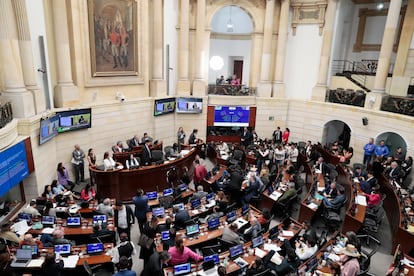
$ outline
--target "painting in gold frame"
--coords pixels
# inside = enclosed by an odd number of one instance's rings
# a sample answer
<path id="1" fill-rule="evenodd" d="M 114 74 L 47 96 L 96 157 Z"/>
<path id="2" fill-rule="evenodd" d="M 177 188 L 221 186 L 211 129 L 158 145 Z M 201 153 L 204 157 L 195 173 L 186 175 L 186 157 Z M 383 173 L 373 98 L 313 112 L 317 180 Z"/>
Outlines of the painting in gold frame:
<path id="1" fill-rule="evenodd" d="M 88 0 L 89 30 L 89 34 L 92 76 L 95 77 L 118 76 L 134 76 L 138 75 L 137 56 L 137 15 L 136 2 L 133 0 Z"/>

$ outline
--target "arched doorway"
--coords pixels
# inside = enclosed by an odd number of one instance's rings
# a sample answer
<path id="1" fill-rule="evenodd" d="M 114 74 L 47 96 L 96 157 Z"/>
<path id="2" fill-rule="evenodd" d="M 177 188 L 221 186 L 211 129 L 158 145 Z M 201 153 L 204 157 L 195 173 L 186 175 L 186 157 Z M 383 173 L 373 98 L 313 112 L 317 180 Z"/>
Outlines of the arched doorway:
<path id="1" fill-rule="evenodd" d="M 390 151 L 390 156 L 392 156 L 396 150 L 397 148 L 401 146 L 404 153 L 405 155 L 407 151 L 407 144 L 404 139 L 403 137 L 396 133 L 392 132 L 384 132 L 376 137 L 375 142 L 376 146 L 382 139 L 388 147 Z"/>
<path id="2" fill-rule="evenodd" d="M 328 122 L 324 125 L 324 127 L 322 139 L 322 144 L 328 146 L 329 148 L 331 144 L 336 141 L 343 147 L 341 148 L 348 148 L 349 146 L 351 135 L 351 130 L 349 126 L 345 123 L 342 121 L 337 120 L 333 120 Z"/>
<path id="3" fill-rule="evenodd" d="M 211 22 L 211 29 L 209 57 L 210 65 L 208 79 L 209 83 L 215 83 L 217 78 L 223 75 L 225 80 L 229 79 L 235 73 L 242 84 L 248 85 L 250 81 L 250 76 L 251 50 L 252 44 L 251 35 L 254 29 L 253 22 L 249 14 L 244 10 L 238 6 L 229 5 L 219 9 L 213 16 Z"/>

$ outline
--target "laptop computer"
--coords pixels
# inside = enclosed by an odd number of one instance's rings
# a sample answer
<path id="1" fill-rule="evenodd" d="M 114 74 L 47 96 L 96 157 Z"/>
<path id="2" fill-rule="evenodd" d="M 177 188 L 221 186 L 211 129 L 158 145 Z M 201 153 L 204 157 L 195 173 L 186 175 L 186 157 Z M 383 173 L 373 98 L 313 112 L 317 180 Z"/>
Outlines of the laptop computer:
<path id="1" fill-rule="evenodd" d="M 246 267 L 248 264 L 245 260 L 240 257 L 243 253 L 243 246 L 241 245 L 235 245 L 237 246 L 230 247 L 229 250 L 230 254 L 230 258 L 234 260 L 234 262 L 240 266 L 242 268 Z"/>
<path id="2" fill-rule="evenodd" d="M 184 263 L 186 264 L 175 265 L 174 268 L 174 275 L 183 275 L 187 274 L 191 272 L 191 264 L 189 263 Z"/>
<path id="3" fill-rule="evenodd" d="M 179 211 L 184 210 L 184 204 L 182 203 L 177 203 L 179 204 L 175 204 L 174 203 L 173 208 L 178 208 L 178 210 L 181 210 Z"/>
<path id="4" fill-rule="evenodd" d="M 36 245 L 23 245 L 22 244 L 21 249 L 31 250 L 32 254 L 32 256 L 33 256 L 37 257 L 39 250 L 38 251 L 38 246 Z"/>
<path id="5" fill-rule="evenodd" d="M 191 203 L 191 207 L 192 209 L 196 209 L 200 207 L 201 207 L 201 199 L 194 199 L 196 200 L 192 200 Z"/>
<path id="6" fill-rule="evenodd" d="M 71 245 L 69 244 L 57 244 L 59 245 L 54 245 L 54 251 L 56 255 L 66 256 L 70 255 L 71 251 Z"/>
<path id="7" fill-rule="evenodd" d="M 226 218 L 228 223 L 230 223 L 236 220 L 237 218 L 237 216 L 236 211 L 232 211 L 228 213 L 227 212 Z"/>
<path id="8" fill-rule="evenodd" d="M 159 217 L 163 217 L 165 215 L 165 211 L 164 207 L 155 207 L 157 208 L 153 208 L 152 211 L 153 216 Z"/>
<path id="9" fill-rule="evenodd" d="M 174 191 L 173 188 L 166 188 L 168 189 L 164 189 L 163 194 L 165 196 L 169 196 L 173 195 Z"/>
<path id="10" fill-rule="evenodd" d="M 252 247 L 254 248 L 259 247 L 264 244 L 263 238 L 260 234 L 258 237 L 252 239 Z"/>
<path id="11" fill-rule="evenodd" d="M 220 225 L 220 219 L 218 218 L 215 218 L 208 220 L 208 229 L 211 230 L 217 229 Z"/>
<path id="12" fill-rule="evenodd" d="M 81 225 L 81 218 L 79 217 L 68 217 L 66 221 L 67 227 L 74 227 L 72 228 L 80 227 Z"/>
<path id="13" fill-rule="evenodd" d="M 193 236 L 197 235 L 199 232 L 199 226 L 198 224 L 194 224 L 192 225 L 186 226 L 186 235 L 190 237 Z"/>
<path id="14" fill-rule="evenodd" d="M 93 224 L 100 223 L 98 222 L 105 223 L 107 222 L 107 216 L 105 215 L 94 215 L 93 218 Z"/>
<path id="15" fill-rule="evenodd" d="M 44 228 L 45 227 L 54 227 L 55 221 L 55 217 L 53 216 L 42 216 L 42 218 L 41 222 Z"/>
<path id="16" fill-rule="evenodd" d="M 146 193 L 148 200 L 154 200 L 158 198 L 158 193 L 155 191 L 151 192 L 148 192 Z"/>
<path id="17" fill-rule="evenodd" d="M 90 243 L 92 244 L 87 244 L 87 254 L 92 255 L 98 255 L 103 253 L 104 251 L 104 244 L 102 243 Z"/>
<path id="18" fill-rule="evenodd" d="M 31 261 L 32 257 L 32 250 L 30 249 L 17 249 L 16 252 L 16 259 L 9 265 L 12 267 L 18 267 L 22 268 L 27 266 L 27 264 Z"/>

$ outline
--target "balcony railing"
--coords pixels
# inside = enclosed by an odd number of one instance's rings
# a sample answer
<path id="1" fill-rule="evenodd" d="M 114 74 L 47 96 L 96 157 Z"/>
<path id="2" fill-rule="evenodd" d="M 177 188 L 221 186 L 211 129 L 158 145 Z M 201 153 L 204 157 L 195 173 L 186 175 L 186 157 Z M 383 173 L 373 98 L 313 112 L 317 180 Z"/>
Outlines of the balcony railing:
<path id="1" fill-rule="evenodd" d="M 8 103 L 0 104 L 0 128 L 2 128 L 14 119 L 13 118 L 12 107 L 10 102 L 6 102 Z"/>
<path id="2" fill-rule="evenodd" d="M 256 93 L 256 87 L 248 87 L 244 85 L 232 85 L 228 84 L 220 85 L 215 85 L 211 84 L 209 85 L 208 86 L 208 94 L 211 95 L 221 95 L 242 96 L 254 96 Z"/>
<path id="3" fill-rule="evenodd" d="M 327 100 L 328 102 L 337 103 L 355 106 L 364 107 L 365 99 L 366 95 L 364 91 L 360 90 L 355 90 L 357 91 L 350 89 L 345 90 L 340 88 L 335 90 L 330 90 L 328 91 Z"/>
<path id="4" fill-rule="evenodd" d="M 407 97 L 387 96 L 382 99 L 381 110 L 405 115 L 414 116 L 414 98 Z"/>

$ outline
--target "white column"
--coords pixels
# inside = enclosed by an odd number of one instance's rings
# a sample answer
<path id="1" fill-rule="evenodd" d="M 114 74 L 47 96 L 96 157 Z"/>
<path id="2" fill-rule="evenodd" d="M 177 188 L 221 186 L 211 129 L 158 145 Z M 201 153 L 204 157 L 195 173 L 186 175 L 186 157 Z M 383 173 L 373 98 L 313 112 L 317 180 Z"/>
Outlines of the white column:
<path id="1" fill-rule="evenodd" d="M 273 97 L 281 98 L 285 98 L 285 89 L 284 78 L 285 62 L 286 48 L 288 33 L 288 29 L 289 25 L 288 24 L 289 16 L 290 0 L 281 0 L 281 5 L 278 34 L 277 43 L 276 62 L 274 79 L 273 88 Z"/>
<path id="2" fill-rule="evenodd" d="M 23 60 L 22 66 L 24 81 L 27 89 L 32 93 L 35 106 L 36 114 L 44 111 L 46 107 L 44 93 L 40 91 L 36 80 L 34 64 L 33 59 L 33 54 L 28 20 L 27 15 L 26 4 L 25 0 L 12 0 L 12 4 L 15 12 L 17 27 L 19 46 L 22 62 Z"/>
<path id="3" fill-rule="evenodd" d="M 266 0 L 266 9 L 264 26 L 264 30 L 263 45 L 261 59 L 261 67 L 260 82 L 258 86 L 258 96 L 269 97 L 271 96 L 271 92 L 272 87 L 270 81 L 270 75 L 271 55 L 273 27 L 273 23 L 275 4 L 275 0 Z"/>
<path id="4" fill-rule="evenodd" d="M 2 99 L 5 101 L 9 101 L 12 103 L 13 113 L 14 117 L 19 118 L 29 117 L 35 114 L 34 102 L 31 93 L 27 91 L 24 82 L 22 63 L 19 46 L 16 19 L 11 0 L 1 0 L 0 5 L 0 62 L 4 65 L 3 70 L 0 70 L 4 84 L 4 90 L 2 94 Z"/>
<path id="5" fill-rule="evenodd" d="M 398 25 L 399 18 L 402 2 L 402 0 L 391 0 L 390 3 L 387 16 L 384 33 L 382 41 L 380 53 L 377 70 L 374 83 L 374 87 L 372 91 L 366 96 L 365 106 L 376 110 L 380 109 L 383 96 L 385 96 L 385 87 L 389 71 L 390 61 Z"/>
<path id="6" fill-rule="evenodd" d="M 56 55 L 57 71 L 57 84 L 55 88 L 55 92 L 54 99 L 56 107 L 73 106 L 80 103 L 80 98 L 78 89 L 74 84 L 72 76 L 72 69 L 68 28 L 69 24 L 67 13 L 66 0 L 52 0 L 52 4 L 54 32 Z"/>
<path id="7" fill-rule="evenodd" d="M 179 56 L 178 63 L 179 68 L 178 77 L 179 79 L 177 85 L 177 95 L 190 95 L 191 89 L 191 85 L 189 79 L 189 15 L 190 17 L 189 10 L 190 12 L 189 5 L 189 0 L 181 0 L 180 15 L 179 45 L 178 56 Z"/>
<path id="8" fill-rule="evenodd" d="M 328 74 L 330 58 L 333 38 L 335 17 L 337 5 L 337 0 L 329 0 L 328 3 L 325 15 L 325 21 L 323 38 L 319 69 L 317 84 L 313 89 L 312 94 L 312 100 L 325 101 L 325 97 L 327 89 Z"/>
<path id="9" fill-rule="evenodd" d="M 205 20 L 206 4 L 206 0 L 198 0 L 197 3 L 196 33 L 195 62 L 196 66 L 195 67 L 195 78 L 193 82 L 193 95 L 204 96 L 206 93 L 206 81 L 203 73 L 208 65 L 208 57 L 206 57 L 206 53 L 204 48 L 205 30 Z"/>
<path id="10" fill-rule="evenodd" d="M 162 0 L 153 0 L 152 11 L 152 24 L 153 28 L 152 41 L 152 78 L 150 82 L 150 96 L 155 97 L 166 96 L 166 82 L 163 78 L 163 24 L 163 7 Z"/>

